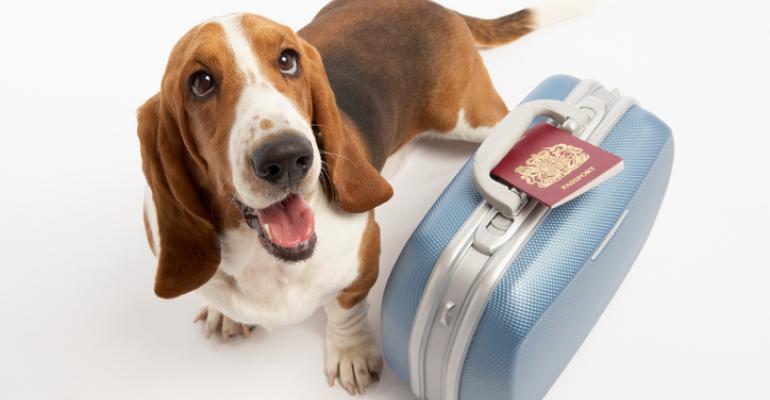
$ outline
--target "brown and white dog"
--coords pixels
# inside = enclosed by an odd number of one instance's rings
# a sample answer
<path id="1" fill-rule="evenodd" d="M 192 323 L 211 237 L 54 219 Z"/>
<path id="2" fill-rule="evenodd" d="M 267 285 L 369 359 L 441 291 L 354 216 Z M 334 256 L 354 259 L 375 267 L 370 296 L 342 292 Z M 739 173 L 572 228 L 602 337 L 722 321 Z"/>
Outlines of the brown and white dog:
<path id="1" fill-rule="evenodd" d="M 573 14 L 569 8 L 528 9 L 491 21 L 465 16 L 426 0 L 335 0 L 323 9 L 309 25 L 298 32 L 256 15 L 240 14 L 210 20 L 193 28 L 174 46 L 159 92 L 138 110 L 138 127 L 144 171 L 149 187 L 144 216 L 149 243 L 158 260 L 155 293 L 167 299 L 198 290 L 209 304 L 200 315 L 209 334 L 219 329 L 225 340 L 236 334 L 248 335 L 253 324 L 268 328 L 297 323 L 324 305 L 328 316 L 326 372 L 331 385 L 337 379 L 352 394 L 363 391 L 382 369 L 381 355 L 367 322 L 366 296 L 377 278 L 381 239 L 373 210 L 391 197 L 394 191 L 380 173 L 390 155 L 424 134 L 478 142 L 509 110 L 495 90 L 477 49 L 507 44 L 543 25 Z"/>

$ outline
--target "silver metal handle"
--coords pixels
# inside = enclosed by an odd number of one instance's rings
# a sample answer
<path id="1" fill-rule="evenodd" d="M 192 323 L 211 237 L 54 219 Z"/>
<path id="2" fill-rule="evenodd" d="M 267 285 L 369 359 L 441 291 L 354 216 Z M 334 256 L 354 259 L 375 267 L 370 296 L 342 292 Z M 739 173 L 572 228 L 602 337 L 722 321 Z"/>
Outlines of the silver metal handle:
<path id="1" fill-rule="evenodd" d="M 586 126 L 591 118 L 590 114 L 575 106 L 560 101 L 548 100 L 542 100 L 526 103 L 518 107 L 497 125 L 475 154 L 473 164 L 473 176 L 478 188 L 486 200 L 496 208 L 499 212 L 512 219 L 525 202 L 521 194 L 492 179 L 490 173 L 502 160 L 519 140 L 536 118 L 543 116 L 551 118 L 561 125 L 563 129 L 570 131 L 574 135 L 579 135 Z"/>

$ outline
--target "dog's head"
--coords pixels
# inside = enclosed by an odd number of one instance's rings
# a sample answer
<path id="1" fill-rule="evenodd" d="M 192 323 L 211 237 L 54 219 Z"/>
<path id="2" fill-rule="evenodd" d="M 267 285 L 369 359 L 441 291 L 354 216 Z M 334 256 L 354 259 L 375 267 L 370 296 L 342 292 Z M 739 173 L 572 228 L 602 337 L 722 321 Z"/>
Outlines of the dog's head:
<path id="1" fill-rule="evenodd" d="M 157 212 L 160 250 L 155 290 L 160 297 L 174 297 L 198 288 L 213 276 L 221 260 L 218 238 L 223 223 L 213 212 L 215 202 L 232 202 L 242 215 L 242 222 L 259 232 L 260 242 L 273 256 L 289 262 L 305 260 L 312 256 L 316 240 L 313 210 L 308 201 L 317 191 L 323 191 L 344 211 L 358 213 L 371 210 L 392 196 L 392 189 L 368 160 L 366 149 L 357 137 L 344 127 L 318 51 L 288 28 L 257 16 L 241 14 L 209 21 L 194 28 L 177 43 L 170 57 L 160 92 L 145 103 L 138 111 L 138 129 L 146 178 L 151 188 Z"/>

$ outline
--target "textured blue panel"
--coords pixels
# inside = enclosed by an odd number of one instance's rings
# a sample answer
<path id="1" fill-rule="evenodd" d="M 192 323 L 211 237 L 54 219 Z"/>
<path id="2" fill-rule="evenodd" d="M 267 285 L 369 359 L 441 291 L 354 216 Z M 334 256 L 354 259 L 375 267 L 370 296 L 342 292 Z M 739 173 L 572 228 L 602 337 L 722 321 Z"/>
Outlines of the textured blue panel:
<path id="1" fill-rule="evenodd" d="M 552 385 L 589 333 L 622 282 L 643 246 L 654 223 L 667 186 L 673 161 L 673 140 L 669 139 L 657 162 L 629 206 L 629 214 L 599 258 L 583 267 L 539 319 L 519 345 L 512 363 L 511 391 L 513 399 L 541 399 Z"/>
<path id="2" fill-rule="evenodd" d="M 626 167 L 622 173 L 594 190 L 569 203 L 552 211 L 512 263 L 493 293 L 482 316 L 467 354 L 461 381 L 461 399 L 541 398 L 572 356 L 604 308 L 644 243 L 668 182 L 672 145 L 669 128 L 651 114 L 635 106 L 623 117 L 603 143 L 602 147 L 623 157 Z M 591 290 L 606 294 L 601 302 L 584 301 L 580 296 L 569 301 L 570 313 L 583 316 L 569 324 L 566 317 L 551 326 L 537 330 L 537 324 L 573 280 L 587 267 L 591 256 L 635 197 L 650 173 L 662 176 L 648 191 L 660 195 L 650 197 L 654 202 L 640 219 L 636 214 L 625 222 L 622 229 L 636 235 L 637 241 L 625 240 L 624 252 L 613 251 L 614 255 L 627 254 L 612 261 L 622 273 L 613 281 L 605 280 L 609 275 L 598 277 L 596 281 L 586 285 L 582 296 L 591 297 Z M 534 341 L 561 338 L 568 346 L 558 347 L 559 341 L 553 340 L 554 348 L 549 351 L 536 343 L 531 345 L 541 350 L 539 354 L 528 353 L 528 360 L 548 359 L 550 363 L 518 363 L 522 344 L 526 340 Z M 526 380 L 516 379 L 526 375 Z"/>
<path id="3" fill-rule="evenodd" d="M 451 239 L 481 201 L 481 196 L 474 185 L 469 161 L 441 196 L 409 240 L 396 263 L 386 287 L 382 308 L 382 344 L 385 358 L 391 368 L 404 380 L 409 380 L 408 350 L 409 340 L 412 325 L 420 299 L 428 278 L 436 262 Z M 580 81 L 570 76 L 555 76 L 546 80 L 527 97 L 525 101 L 544 99 L 564 99 Z"/>

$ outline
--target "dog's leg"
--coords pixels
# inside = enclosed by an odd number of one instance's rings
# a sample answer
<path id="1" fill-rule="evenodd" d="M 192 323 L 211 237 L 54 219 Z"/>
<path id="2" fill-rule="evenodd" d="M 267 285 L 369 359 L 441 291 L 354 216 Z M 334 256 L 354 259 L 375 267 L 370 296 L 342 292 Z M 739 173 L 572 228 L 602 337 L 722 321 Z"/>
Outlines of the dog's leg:
<path id="1" fill-rule="evenodd" d="M 344 308 L 336 299 L 325 307 L 328 319 L 326 342 L 326 371 L 329 385 L 333 386 L 336 379 L 339 379 L 341 385 L 352 395 L 359 393 L 364 394 L 366 386 L 379 380 L 379 374 L 382 369 L 382 358 L 374 336 L 368 324 L 367 317 L 368 304 L 364 301 L 348 309 Z"/>
<path id="2" fill-rule="evenodd" d="M 448 134 L 449 138 L 479 143 L 487 138 L 492 128 L 500 122 L 509 112 L 508 108 L 494 87 L 487 70 L 479 54 L 476 53 L 477 61 L 468 81 L 468 85 L 458 117 L 457 124 L 454 130 Z"/>
<path id="3" fill-rule="evenodd" d="M 479 53 L 471 44 L 467 44 L 464 49 L 468 54 L 467 68 L 469 72 L 465 77 L 457 78 L 462 80 L 461 87 L 457 82 L 451 83 L 452 87 L 444 88 L 444 91 L 456 90 L 459 95 L 454 100 L 436 101 L 429 111 L 433 122 L 432 128 L 428 133 L 427 137 L 478 143 L 484 141 L 488 136 L 492 128 L 508 114 L 508 108 L 494 87 L 487 70 Z"/>
<path id="4" fill-rule="evenodd" d="M 326 340 L 327 354 L 326 371 L 330 386 L 338 377 L 342 386 L 352 395 L 357 391 L 363 394 L 367 385 L 379 379 L 379 374 L 382 368 L 382 359 L 377 342 L 368 324 L 367 317 L 368 306 L 366 300 L 369 291 L 376 281 L 379 267 L 380 245 L 380 232 L 372 210 L 369 214 L 369 221 L 363 235 L 359 252 L 360 265 L 358 278 L 325 307 L 328 319 Z"/>
<path id="5" fill-rule="evenodd" d="M 210 306 L 204 306 L 192 323 L 202 322 L 204 326 L 206 337 L 209 337 L 213 334 L 219 332 L 224 342 L 228 342 L 231 337 L 242 335 L 246 338 L 250 337 L 253 327 L 251 326 L 239 323 L 231 319 L 216 309 Z"/>
<path id="6" fill-rule="evenodd" d="M 474 56 L 477 60 L 468 81 L 468 85 L 463 99 L 461 108 L 458 113 L 456 127 L 444 135 L 436 135 L 449 139 L 480 143 L 486 139 L 494 126 L 500 122 L 508 113 L 508 108 L 494 87 L 487 70 L 482 61 L 480 56 L 477 52 Z"/>
<path id="7" fill-rule="evenodd" d="M 476 126 L 472 126 L 467 119 L 465 110 L 461 109 L 457 118 L 457 126 L 449 132 L 429 132 L 423 136 L 432 139 L 459 141 L 474 143 L 481 143 L 488 137 L 491 132 L 491 130 L 502 118 L 486 125 Z"/>

